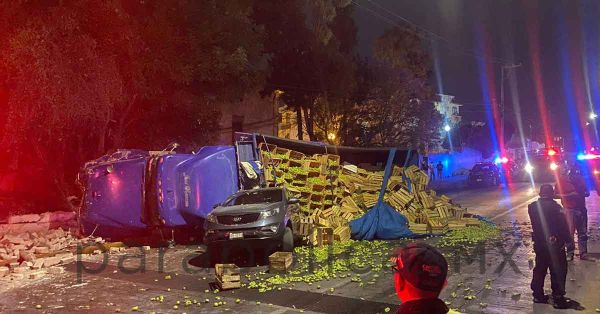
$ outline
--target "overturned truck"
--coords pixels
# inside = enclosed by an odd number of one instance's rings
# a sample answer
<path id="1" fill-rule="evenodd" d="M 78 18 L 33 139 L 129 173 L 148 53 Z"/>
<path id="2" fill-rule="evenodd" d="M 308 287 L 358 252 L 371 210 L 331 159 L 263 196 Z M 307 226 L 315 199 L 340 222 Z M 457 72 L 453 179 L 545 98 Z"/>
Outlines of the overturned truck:
<path id="1" fill-rule="evenodd" d="M 193 153 L 176 153 L 174 149 L 157 152 L 136 150 L 120 150 L 86 163 L 78 174 L 78 181 L 83 190 L 82 204 L 78 215 L 83 235 L 95 235 L 113 239 L 132 237 L 158 232 L 168 239 L 176 232 L 193 235 L 199 238 L 203 235 L 202 225 L 214 207 L 222 203 L 231 195 L 239 191 L 260 187 L 285 184 L 285 177 L 277 178 L 277 172 L 271 158 L 267 161 L 264 157 L 278 153 L 268 147 L 298 152 L 307 156 L 317 155 L 322 156 L 332 155 L 339 156 L 338 164 L 359 165 L 367 168 L 382 169 L 387 163 L 401 167 L 416 166 L 420 164 L 420 155 L 414 150 L 396 150 L 388 163 L 391 148 L 362 148 L 335 146 L 320 143 L 291 140 L 258 134 L 236 133 L 234 146 L 206 146 Z M 310 200 L 299 198 L 304 205 L 310 205 Z M 322 177 L 327 181 L 327 173 Z"/>

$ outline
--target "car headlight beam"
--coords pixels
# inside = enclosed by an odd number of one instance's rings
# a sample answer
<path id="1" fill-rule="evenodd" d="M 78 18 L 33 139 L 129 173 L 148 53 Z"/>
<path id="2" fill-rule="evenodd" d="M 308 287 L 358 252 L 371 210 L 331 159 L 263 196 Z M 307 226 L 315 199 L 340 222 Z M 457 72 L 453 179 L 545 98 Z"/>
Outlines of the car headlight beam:
<path id="1" fill-rule="evenodd" d="M 549 167 L 551 167 L 549 168 L 553 171 L 557 170 L 559 166 L 557 164 L 553 162 L 552 162 Z"/>
<path id="2" fill-rule="evenodd" d="M 531 174 L 533 172 L 534 168 L 530 163 L 527 163 L 524 169 L 527 173 Z"/>

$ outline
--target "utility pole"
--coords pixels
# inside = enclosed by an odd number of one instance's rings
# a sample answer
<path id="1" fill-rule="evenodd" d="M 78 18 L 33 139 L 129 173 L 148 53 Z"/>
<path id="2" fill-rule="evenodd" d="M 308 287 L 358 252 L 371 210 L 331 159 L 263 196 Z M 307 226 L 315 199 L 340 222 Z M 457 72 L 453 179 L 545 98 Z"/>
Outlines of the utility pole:
<path id="1" fill-rule="evenodd" d="M 505 70 L 508 70 L 516 68 L 521 66 L 522 64 L 520 63 L 518 64 L 506 65 L 502 65 L 501 70 L 501 89 L 500 94 L 501 92 L 500 110 L 501 114 L 500 131 L 500 143 L 504 144 L 505 136 L 505 129 L 504 125 L 505 117 L 505 90 L 504 86 L 505 78 Z M 500 149 L 504 150 L 504 146 Z"/>

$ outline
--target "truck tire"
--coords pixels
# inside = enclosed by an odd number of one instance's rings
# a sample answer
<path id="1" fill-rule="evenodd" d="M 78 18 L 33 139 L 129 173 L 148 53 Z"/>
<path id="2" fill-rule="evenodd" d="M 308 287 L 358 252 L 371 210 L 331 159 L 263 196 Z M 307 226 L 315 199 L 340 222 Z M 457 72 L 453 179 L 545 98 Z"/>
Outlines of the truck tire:
<path id="1" fill-rule="evenodd" d="M 293 252 L 294 246 L 294 237 L 292 229 L 290 227 L 286 227 L 285 230 L 282 240 L 282 251 L 287 252 Z"/>

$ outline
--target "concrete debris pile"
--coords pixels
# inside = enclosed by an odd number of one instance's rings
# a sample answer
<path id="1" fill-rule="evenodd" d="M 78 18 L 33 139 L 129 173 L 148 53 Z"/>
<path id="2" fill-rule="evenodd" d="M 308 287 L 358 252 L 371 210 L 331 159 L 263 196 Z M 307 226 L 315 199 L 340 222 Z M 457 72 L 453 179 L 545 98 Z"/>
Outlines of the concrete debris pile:
<path id="1" fill-rule="evenodd" d="M 59 228 L 43 232 L 25 232 L 18 234 L 6 234 L 0 237 L 0 278 L 8 276 L 11 279 L 34 279 L 42 277 L 47 273 L 62 273 L 65 269 L 60 266 L 75 261 L 74 253 L 78 240 L 69 232 Z"/>
<path id="2" fill-rule="evenodd" d="M 328 154 L 307 156 L 299 152 L 263 143 L 259 146 L 265 171 L 265 179 L 271 184 L 284 185 L 295 196 L 299 198 L 302 211 L 293 217 L 296 224 L 295 233 L 307 237 L 314 244 L 329 242 L 327 238 L 332 232 L 334 241 L 345 241 L 351 238 L 348 222 L 361 216 L 377 203 L 383 181 L 384 172 L 369 165 L 341 164 L 339 155 Z M 479 225 L 479 220 L 465 215 L 466 210 L 456 205 L 445 195 L 437 196 L 434 190 L 428 190 L 429 176 L 414 165 L 407 167 L 394 166 L 385 191 L 384 200 L 409 220 L 409 227 L 415 234 L 439 234 L 473 225 Z"/>

